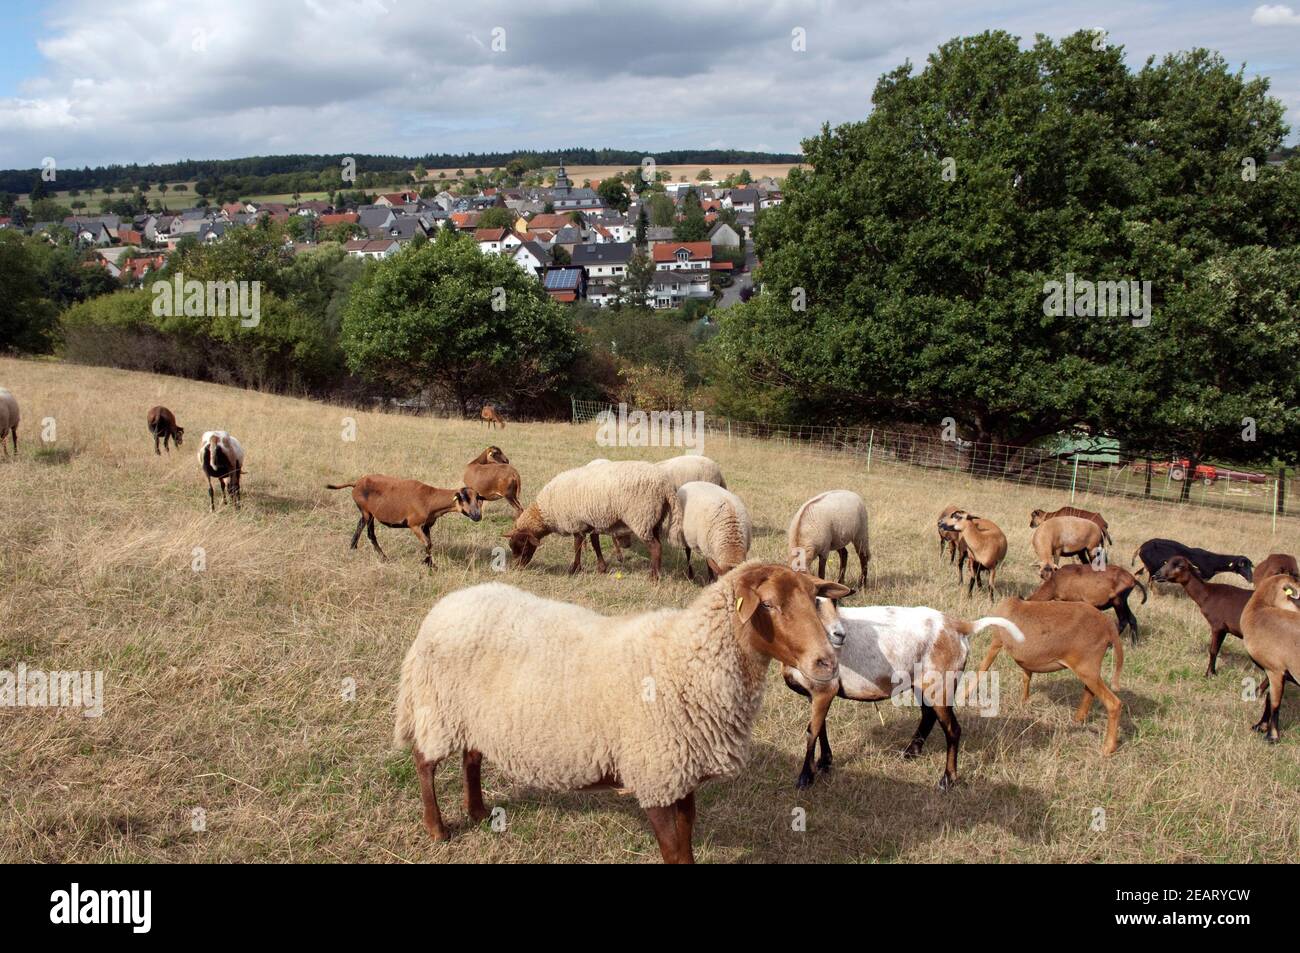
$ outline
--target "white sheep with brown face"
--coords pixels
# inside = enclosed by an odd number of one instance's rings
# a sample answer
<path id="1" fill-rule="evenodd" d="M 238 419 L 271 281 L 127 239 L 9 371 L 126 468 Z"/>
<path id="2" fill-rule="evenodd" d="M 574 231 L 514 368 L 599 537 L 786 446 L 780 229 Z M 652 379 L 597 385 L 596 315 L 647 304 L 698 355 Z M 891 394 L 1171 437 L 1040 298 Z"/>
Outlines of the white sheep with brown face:
<path id="1" fill-rule="evenodd" d="M 4 439 L 7 435 L 12 439 L 13 455 L 17 455 L 17 428 L 20 421 L 19 405 L 15 397 L 8 389 L 0 388 L 0 448 L 4 448 Z"/>
<path id="2" fill-rule="evenodd" d="M 865 585 L 870 554 L 868 514 L 861 496 L 849 490 L 836 490 L 819 494 L 802 504 L 792 519 L 787 532 L 788 551 L 791 567 L 799 571 L 811 571 L 813 560 L 817 560 L 817 576 L 824 576 L 828 554 L 838 551 L 840 558 L 838 580 L 842 583 L 845 576 L 849 544 L 857 551 L 861 572 L 860 585 Z"/>
<path id="3" fill-rule="evenodd" d="M 563 791 L 605 786 L 625 788 L 649 814 L 665 862 L 690 862 L 695 789 L 710 778 L 734 776 L 745 766 L 771 660 L 799 671 L 814 685 L 830 684 L 837 672 L 836 656 L 818 616 L 816 597 L 841 598 L 852 590 L 775 564 L 747 562 L 704 589 L 688 607 L 611 616 L 497 583 L 477 585 L 447 595 L 431 608 L 402 664 L 394 729 L 394 744 L 412 749 L 420 784 L 426 830 L 435 841 L 450 836 L 437 803 L 434 773 L 440 761 L 459 756 L 464 767 L 465 805 L 472 821 L 489 816 L 480 785 L 481 760 L 486 759 L 508 778 L 531 787 Z"/>

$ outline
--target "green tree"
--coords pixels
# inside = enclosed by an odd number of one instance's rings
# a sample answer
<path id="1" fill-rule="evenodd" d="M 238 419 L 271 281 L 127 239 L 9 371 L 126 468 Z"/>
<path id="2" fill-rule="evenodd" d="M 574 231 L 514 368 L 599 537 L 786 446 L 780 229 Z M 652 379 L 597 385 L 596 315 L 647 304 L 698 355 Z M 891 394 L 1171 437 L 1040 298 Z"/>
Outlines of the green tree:
<path id="1" fill-rule="evenodd" d="M 517 216 L 512 210 L 506 207 L 495 206 L 485 210 L 479 218 L 478 228 L 503 228 L 512 229 Z"/>
<path id="2" fill-rule="evenodd" d="M 0 229 L 0 351 L 15 350 L 40 353 L 48 350 L 53 340 L 57 309 L 46 293 L 40 264 L 34 253 L 34 244 L 16 232 Z"/>
<path id="3" fill-rule="evenodd" d="M 917 74 L 908 64 L 881 77 L 868 119 L 824 131 L 803 144 L 809 167 L 790 171 L 783 205 L 762 212 L 755 235 L 763 293 L 730 310 L 712 347 L 723 373 L 773 392 L 765 403 L 798 418 L 815 413 L 835 420 L 882 416 L 932 423 L 953 416 L 966 437 L 1015 444 L 1074 427 L 1123 435 L 1131 449 L 1146 449 L 1173 381 L 1190 381 L 1188 367 L 1238 368 L 1241 343 L 1199 327 L 1210 320 L 1187 303 L 1208 300 L 1204 287 L 1243 287 L 1225 276 L 1254 274 L 1283 302 L 1288 285 L 1257 257 L 1264 248 L 1292 249 L 1297 241 L 1297 175 L 1262 163 L 1283 138 L 1282 105 L 1267 95 L 1268 83 L 1228 69 L 1221 57 L 1200 49 L 1129 71 L 1118 47 L 1095 48 L 1091 30 L 1023 49 L 1014 37 L 996 31 L 946 42 Z M 1092 281 L 1150 280 L 1154 302 L 1149 325 L 1126 314 L 1071 317 L 1045 314 L 1048 285 L 1069 275 Z M 1221 371 L 1204 385 L 1188 418 L 1216 431 L 1239 410 Z M 1284 395 L 1294 393 L 1294 372 L 1265 361 L 1260 382 Z M 1244 320 L 1237 334 L 1268 336 L 1265 332 Z M 1242 160 L 1251 156 L 1259 168 L 1248 182 Z M 1244 456 L 1269 451 L 1237 441 Z M 1294 297 L 1280 311 L 1298 317 Z"/>
<path id="4" fill-rule="evenodd" d="M 631 198 L 625 185 L 619 178 L 611 176 L 601 181 L 597 191 L 606 205 L 624 214 L 630 205 Z"/>
<path id="5" fill-rule="evenodd" d="M 657 227 L 670 227 L 675 224 L 677 213 L 676 207 L 668 196 L 662 193 L 654 193 L 648 202 L 648 206 L 651 224 Z"/>
<path id="6" fill-rule="evenodd" d="M 696 181 L 705 181 L 713 179 L 713 174 L 709 168 L 705 167 L 700 169 L 696 177 Z"/>
<path id="7" fill-rule="evenodd" d="M 466 414 L 484 399 L 508 400 L 538 396 L 559 387 L 578 352 L 577 334 L 568 315 L 519 266 L 498 256 L 482 255 L 472 241 L 444 230 L 437 239 L 372 265 L 353 287 L 343 320 L 342 345 L 352 371 L 381 382 L 393 392 L 408 394 L 426 389 L 455 402 Z"/>

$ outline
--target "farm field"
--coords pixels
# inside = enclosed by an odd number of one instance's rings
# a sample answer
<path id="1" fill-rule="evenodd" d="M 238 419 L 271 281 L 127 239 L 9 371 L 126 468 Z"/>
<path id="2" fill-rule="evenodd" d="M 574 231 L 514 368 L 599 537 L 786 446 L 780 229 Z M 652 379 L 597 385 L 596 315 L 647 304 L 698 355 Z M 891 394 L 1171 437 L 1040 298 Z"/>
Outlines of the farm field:
<path id="1" fill-rule="evenodd" d="M 658 862 L 660 853 L 635 801 L 612 793 L 554 794 L 513 785 L 485 761 L 483 783 L 488 808 L 503 807 L 505 830 L 469 825 L 460 806 L 460 766 L 443 764 L 438 791 L 454 839 L 434 846 L 420 827 L 418 786 L 409 754 L 390 745 L 399 664 L 423 616 L 439 596 L 466 585 L 502 579 L 532 591 L 614 613 L 687 604 L 699 589 L 684 577 L 681 551 L 665 548 L 665 580 L 652 585 L 639 548 L 616 575 L 567 574 L 571 543 L 548 538 L 527 570 L 493 571 L 493 550 L 512 521 L 505 502 L 488 504 L 481 524 L 449 515 L 435 528 L 434 573 L 424 570 L 411 532 L 377 529 L 390 561 L 347 547 L 357 517 L 350 496 L 323 488 L 374 471 L 456 486 L 464 464 L 490 442 L 501 446 L 521 472 L 525 503 L 551 475 L 595 457 L 661 459 L 676 450 L 598 447 L 593 426 L 512 423 L 489 435 L 482 423 L 378 414 L 149 374 L 4 358 L 0 378 L 23 406 L 19 457 L 0 461 L 0 669 L 103 670 L 105 711 L 99 719 L 60 709 L 0 708 L 0 861 Z M 1226 642 L 1215 679 L 1205 679 L 1205 622 L 1183 592 L 1168 587 L 1144 607 L 1133 597 L 1144 640 L 1124 653 L 1121 746 L 1109 760 L 1100 756 L 1104 716 L 1098 704 L 1084 727 L 1070 722 L 1081 686 L 1069 673 L 1037 676 L 1028 703 L 1020 703 L 1020 670 L 1000 655 L 1001 711 L 991 718 L 963 708 L 960 782 L 947 795 L 936 790 L 944 749 L 938 729 L 918 760 L 899 758 L 916 725 L 916 709 L 836 702 L 828 716 L 836 770 L 802 793 L 793 786 L 802 760 L 807 701 L 787 691 L 774 668 L 744 773 L 700 789 L 694 848 L 700 862 L 1290 862 L 1300 847 L 1300 696 L 1293 685 L 1283 705 L 1281 744 L 1271 748 L 1250 730 L 1262 703 L 1242 700 L 1243 682 L 1256 674 L 1238 639 Z M 858 461 L 806 456 L 759 440 L 706 443 L 755 519 L 754 557 L 784 561 L 786 524 L 799 503 L 820 490 L 843 487 L 861 492 L 871 513 L 873 557 L 868 585 L 847 604 L 925 604 L 971 619 L 989 613 L 988 596 L 967 597 L 936 552 L 935 518 L 946 503 L 959 503 L 1003 526 L 1011 549 L 999 579 L 1009 592 L 1026 594 L 1035 586 L 1028 511 L 1067 503 L 1063 496 L 898 466 L 867 475 Z M 1123 565 L 1139 542 L 1157 535 L 1252 557 L 1300 549 L 1296 521 L 1230 513 L 1084 498 L 1075 502 L 1104 510 Z M 244 507 L 208 513 L 206 485 L 194 456 L 201 431 L 229 429 L 247 448 Z M 172 408 L 189 437 L 181 449 L 157 458 L 143 418 L 157 402 Z M 972 639 L 972 672 L 989 644 L 986 632 Z M 43 445 L 37 436 L 49 417 L 58 439 Z M 793 830 L 797 807 L 806 812 L 806 830 Z M 355 441 L 343 440 L 348 417 L 355 419 Z"/>

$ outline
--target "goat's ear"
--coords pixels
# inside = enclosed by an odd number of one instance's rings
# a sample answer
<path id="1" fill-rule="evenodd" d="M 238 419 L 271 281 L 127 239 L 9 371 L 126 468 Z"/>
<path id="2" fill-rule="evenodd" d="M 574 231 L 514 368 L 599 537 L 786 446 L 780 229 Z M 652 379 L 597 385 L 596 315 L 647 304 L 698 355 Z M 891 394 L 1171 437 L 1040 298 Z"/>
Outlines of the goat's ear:
<path id="1" fill-rule="evenodd" d="M 834 600 L 838 600 L 846 598 L 854 594 L 856 590 L 838 583 L 825 580 L 815 580 L 815 584 L 817 588 L 817 595 Z"/>

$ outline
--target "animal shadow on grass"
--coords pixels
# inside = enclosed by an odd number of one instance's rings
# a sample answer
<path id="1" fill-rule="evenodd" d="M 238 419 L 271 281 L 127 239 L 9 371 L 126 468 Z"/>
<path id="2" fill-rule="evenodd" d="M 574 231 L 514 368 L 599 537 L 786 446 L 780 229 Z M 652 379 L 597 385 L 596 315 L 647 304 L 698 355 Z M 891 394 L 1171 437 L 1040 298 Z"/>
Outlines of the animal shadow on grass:
<path id="1" fill-rule="evenodd" d="M 260 509 L 272 513 L 291 513 L 313 511 L 321 507 L 318 502 L 304 498 L 281 496 L 260 491 L 252 494 L 241 490 L 241 503 L 255 502 Z"/>

